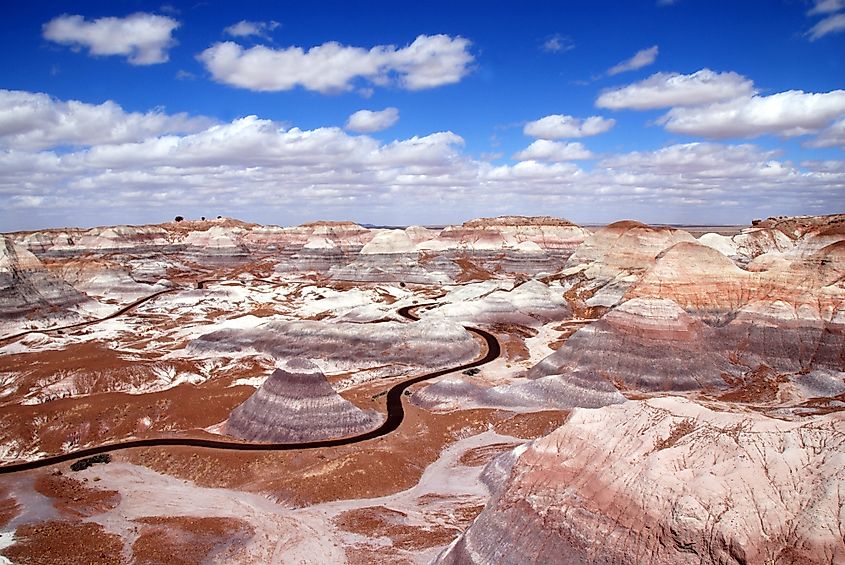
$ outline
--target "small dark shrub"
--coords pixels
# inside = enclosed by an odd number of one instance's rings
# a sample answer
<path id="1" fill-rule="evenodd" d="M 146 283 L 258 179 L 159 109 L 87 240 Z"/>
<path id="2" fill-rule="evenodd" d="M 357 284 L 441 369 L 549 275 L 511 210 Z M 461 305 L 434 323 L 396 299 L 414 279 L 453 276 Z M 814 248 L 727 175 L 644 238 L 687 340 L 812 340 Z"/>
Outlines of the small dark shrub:
<path id="1" fill-rule="evenodd" d="M 175 219 L 176 222 L 180 222 L 184 220 L 185 219 L 181 216 L 176 216 Z"/>
<path id="2" fill-rule="evenodd" d="M 108 454 L 101 454 L 79 460 L 73 463 L 70 467 L 72 471 L 80 471 L 88 468 L 95 464 L 101 463 L 106 464 L 111 462 L 111 456 Z"/>

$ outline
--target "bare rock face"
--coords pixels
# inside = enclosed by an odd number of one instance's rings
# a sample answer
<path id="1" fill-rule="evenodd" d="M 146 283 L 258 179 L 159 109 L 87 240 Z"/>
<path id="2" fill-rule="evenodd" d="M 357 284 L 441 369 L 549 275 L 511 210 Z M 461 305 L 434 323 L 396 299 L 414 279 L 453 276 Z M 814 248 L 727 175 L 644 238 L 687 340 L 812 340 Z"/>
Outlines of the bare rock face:
<path id="1" fill-rule="evenodd" d="M 554 289 L 537 280 L 531 280 L 509 289 L 493 287 L 494 281 L 490 281 L 491 289 L 486 291 L 480 296 L 475 296 L 468 293 L 474 289 L 468 289 L 466 294 L 456 292 L 451 302 L 422 315 L 424 319 L 444 318 L 465 323 L 487 324 L 498 323 L 513 323 L 528 326 L 537 326 L 550 321 L 570 318 L 572 314 L 559 289 Z M 476 288 L 483 289 L 481 284 Z"/>
<path id="2" fill-rule="evenodd" d="M 293 322 L 273 322 L 251 329 L 224 329 L 204 335 L 192 342 L 191 347 L 196 352 L 241 352 L 251 350 L 272 355 L 275 359 L 289 359 L 307 356 L 332 364 L 336 368 L 349 371 L 378 367 L 383 367 L 399 374 L 411 368 L 439 368 L 464 363 L 477 357 L 481 349 L 478 341 L 458 324 L 438 320 L 429 322 L 361 324 L 348 322 L 299 321 Z"/>
<path id="3" fill-rule="evenodd" d="M 89 297 L 72 287 L 69 283 L 47 271 L 43 264 L 30 252 L 13 242 L 10 236 L 5 236 L 0 239 L 0 319 L 11 320 L 27 317 L 63 317 L 72 314 L 69 309 L 79 305 L 90 302 Z"/>
<path id="4" fill-rule="evenodd" d="M 588 307 L 611 307 L 618 304 L 644 273 L 653 266 L 659 254 L 676 243 L 695 240 L 687 231 L 664 227 L 653 227 L 633 221 L 620 221 L 602 228 L 585 240 L 568 259 L 563 274 L 569 277 L 576 276 L 582 279 L 577 292 Z"/>
<path id="5" fill-rule="evenodd" d="M 625 398 L 612 383 L 595 374 L 572 374 L 568 375 L 555 375 L 533 380 L 518 380 L 514 383 L 488 387 L 480 386 L 457 377 L 445 378 L 413 394 L 410 402 L 432 412 L 444 412 L 474 408 L 486 408 L 516 410 L 566 410 L 578 407 L 595 408 L 625 402 Z"/>
<path id="6" fill-rule="evenodd" d="M 287 362 L 284 369 L 276 369 L 273 373 L 251 397 L 232 411 L 225 427 L 226 434 L 242 439 L 251 441 L 285 443 L 310 441 L 351 436 L 371 430 L 381 424 L 384 418 L 376 410 L 362 410 L 336 393 L 317 366 L 305 359 L 299 358 Z"/>
<path id="7" fill-rule="evenodd" d="M 589 236 L 589 231 L 564 219 L 543 216 L 537 217 L 503 216 L 495 218 L 481 218 L 469 221 L 459 226 L 449 226 L 440 233 L 439 239 L 444 242 L 449 242 L 458 247 L 475 249 L 513 247 L 526 242 L 533 242 L 541 249 L 549 251 L 564 251 L 569 254 Z"/>
<path id="8" fill-rule="evenodd" d="M 665 397 L 590 410 L 574 409 L 568 421 L 554 432 L 492 462 L 486 476 L 497 492 L 472 525 L 435 561 L 440 564 L 493 563 L 503 564 L 546 563 L 659 564 L 832 563 L 845 561 L 845 541 L 842 536 L 845 505 L 839 487 L 845 479 L 845 418 L 837 413 L 792 423 L 753 413 L 716 412 L 681 398 Z"/>
<path id="9" fill-rule="evenodd" d="M 691 316 L 670 299 L 632 299 L 617 307 L 600 320 L 581 329 L 568 339 L 565 345 L 533 367 L 526 376 L 533 379 L 556 375 L 563 379 L 604 379 L 622 388 L 646 392 L 721 389 L 727 386 L 721 375 L 731 368 L 721 351 L 715 350 L 714 330 Z"/>

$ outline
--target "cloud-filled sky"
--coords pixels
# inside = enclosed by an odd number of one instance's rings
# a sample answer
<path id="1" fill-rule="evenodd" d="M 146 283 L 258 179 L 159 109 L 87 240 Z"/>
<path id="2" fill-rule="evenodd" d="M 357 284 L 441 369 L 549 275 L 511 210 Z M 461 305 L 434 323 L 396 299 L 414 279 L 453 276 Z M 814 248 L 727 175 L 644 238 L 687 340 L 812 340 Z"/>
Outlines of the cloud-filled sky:
<path id="1" fill-rule="evenodd" d="M 258 222 L 291 225 L 322 218 L 392 225 L 453 223 L 484 215 L 549 214 L 588 224 L 630 218 L 653 223 L 748 223 L 752 218 L 784 214 L 821 214 L 845 211 L 845 2 L 838 0 L 616 0 L 505 2 L 263 2 L 145 2 L 140 0 L 11 2 L 0 23 L 0 231 L 60 226 L 160 222 L 174 218 L 225 215 Z"/>

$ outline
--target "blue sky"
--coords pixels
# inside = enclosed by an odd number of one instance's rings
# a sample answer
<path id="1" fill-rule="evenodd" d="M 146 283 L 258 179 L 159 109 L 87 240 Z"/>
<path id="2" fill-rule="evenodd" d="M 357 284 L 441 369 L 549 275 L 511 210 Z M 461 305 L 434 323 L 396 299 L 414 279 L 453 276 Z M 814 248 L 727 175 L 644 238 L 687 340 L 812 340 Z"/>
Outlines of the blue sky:
<path id="1" fill-rule="evenodd" d="M 648 1 L 403 3 L 389 2 L 34 2 L 8 7 L 0 28 L 3 58 L 0 76 L 0 227 L 3 231 L 53 226 L 159 222 L 179 214 L 189 217 L 227 215 L 264 223 L 293 224 L 316 219 L 345 219 L 378 224 L 449 223 L 489 214 L 552 214 L 588 224 L 630 217 L 652 223 L 743 223 L 764 215 L 842 212 L 845 197 L 845 1 Z"/>

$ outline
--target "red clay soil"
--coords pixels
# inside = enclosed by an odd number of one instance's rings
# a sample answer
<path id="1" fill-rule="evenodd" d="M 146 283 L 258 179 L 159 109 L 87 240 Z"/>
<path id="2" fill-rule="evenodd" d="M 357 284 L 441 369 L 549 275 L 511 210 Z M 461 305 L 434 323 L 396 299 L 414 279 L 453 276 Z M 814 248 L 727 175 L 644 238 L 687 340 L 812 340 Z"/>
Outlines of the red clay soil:
<path id="1" fill-rule="evenodd" d="M 735 377 L 725 373 L 721 376 L 733 390 L 719 396 L 719 400 L 731 402 L 740 402 L 751 403 L 770 402 L 776 400 L 780 385 L 789 381 L 788 376 L 779 374 L 774 370 L 764 365 L 760 365 L 753 371 L 743 376 Z"/>
<path id="2" fill-rule="evenodd" d="M 0 484 L 0 527 L 4 527 L 14 518 L 20 513 L 20 506 L 14 498 L 10 496 L 7 489 Z"/>
<path id="3" fill-rule="evenodd" d="M 673 446 L 682 438 L 695 430 L 695 422 L 691 419 L 685 419 L 673 425 L 668 436 L 655 444 L 653 451 L 656 452 Z"/>
<path id="4" fill-rule="evenodd" d="M 455 277 L 455 282 L 462 283 L 473 281 L 482 281 L 491 279 L 493 275 L 488 271 L 475 263 L 466 257 L 462 257 L 452 260 L 461 268 L 461 272 Z"/>
<path id="5" fill-rule="evenodd" d="M 34 487 L 37 492 L 52 499 L 53 506 L 64 516 L 73 517 L 87 517 L 110 510 L 118 506 L 122 496 L 116 491 L 91 488 L 91 482 L 83 482 L 59 473 L 40 475 L 35 481 Z"/>
<path id="6" fill-rule="evenodd" d="M 172 476 L 193 480 L 202 486 L 240 488 L 255 492 L 268 493 L 287 504 L 301 506 L 336 500 L 385 496 L 409 488 L 418 482 L 425 468 L 439 457 L 441 450 L 459 439 L 479 433 L 487 429 L 488 422 L 497 419 L 492 410 L 472 410 L 443 415 L 435 415 L 406 403 L 406 419 L 397 431 L 384 437 L 357 444 L 319 449 L 267 453 L 234 452 L 188 448 L 163 448 L 135 449 L 117 456 Z M 372 402 L 374 407 L 383 402 L 382 398 Z"/>
<path id="7" fill-rule="evenodd" d="M 115 454 L 118 459 L 145 466 L 165 474 L 194 481 L 201 486 L 240 489 L 268 494 L 291 506 L 304 506 L 323 502 L 385 496 L 410 488 L 418 482 L 425 468 L 437 459 L 441 451 L 459 439 L 485 431 L 491 423 L 497 432 L 525 439 L 533 439 L 547 434 L 561 425 L 569 414 L 561 410 L 522 414 L 482 409 L 462 411 L 448 414 L 434 414 L 406 403 L 406 419 L 397 431 L 384 437 L 358 444 L 318 449 L 267 453 L 236 452 L 178 447 L 135 449 Z M 384 399 L 377 399 L 372 405 L 377 406 Z"/>
<path id="8" fill-rule="evenodd" d="M 646 224 L 633 220 L 621 220 L 607 225 L 605 229 L 618 230 L 626 230 L 635 228 L 639 228 L 654 229 Z"/>
<path id="9" fill-rule="evenodd" d="M 346 511 L 340 514 L 335 518 L 335 522 L 341 529 L 372 538 L 387 537 L 393 541 L 393 549 L 416 551 L 432 547 L 445 545 L 451 542 L 459 532 L 455 527 L 434 526 L 428 527 L 408 523 L 407 515 L 402 512 L 381 506 L 370 507 Z"/>
<path id="10" fill-rule="evenodd" d="M 517 413 L 507 418 L 492 422 L 494 429 L 497 433 L 528 440 L 538 438 L 547 435 L 559 427 L 568 419 L 570 411 L 549 410 L 529 413 Z"/>
<path id="11" fill-rule="evenodd" d="M 516 324 L 496 323 L 491 325 L 488 329 L 497 336 L 499 340 L 506 358 L 506 361 L 511 363 L 525 360 L 530 357 L 529 351 L 524 340 L 537 335 L 537 330 L 532 328 Z"/>
<path id="12" fill-rule="evenodd" d="M 74 398 L 62 398 L 35 405 L 8 405 L 0 407 L 0 441 L 17 441 L 26 450 L 36 450 L 51 454 L 60 453 L 62 444 L 69 441 L 80 445 L 106 443 L 132 436 L 144 437 L 170 432 L 208 427 L 226 419 L 231 411 L 255 392 L 251 386 L 229 387 L 233 379 L 265 374 L 265 369 L 257 363 L 247 363 L 243 369 L 229 373 L 223 378 L 211 379 L 200 385 L 183 384 L 164 391 L 136 395 L 114 392 L 107 392 Z M 30 383 L 55 371 L 63 364 L 67 371 L 79 371 L 104 384 L 134 371 L 152 371 L 141 361 L 120 359 L 116 353 L 102 348 L 101 344 L 83 344 L 62 352 L 47 352 L 0 357 L 0 373 L 13 363 L 16 371 L 26 368 L 27 375 L 23 380 Z M 173 361 L 178 371 L 196 371 L 194 366 L 186 362 Z M 152 422 L 148 429 L 142 422 L 146 417 Z M 99 385 L 93 385 L 95 392 Z"/>
<path id="13" fill-rule="evenodd" d="M 519 445 L 519 443 L 498 443 L 479 447 L 467 451 L 460 457 L 458 461 L 461 465 L 472 467 L 485 465 L 490 462 L 493 458 L 502 453 L 511 450 Z"/>
<path id="14" fill-rule="evenodd" d="M 2 550 L 2 554 L 17 565 L 122 565 L 127 562 L 123 556 L 124 545 L 119 535 L 106 533 L 101 525 L 89 522 L 75 522 L 49 521 L 17 527 L 15 535 L 16 543 Z"/>
<path id="15" fill-rule="evenodd" d="M 384 565 L 413 565 L 417 562 L 409 557 L 398 555 L 396 549 L 390 546 L 373 549 L 366 547 L 357 546 L 346 548 L 345 552 L 348 565 L 371 565 L 375 564 Z"/>
<path id="16" fill-rule="evenodd" d="M 253 528 L 246 521 L 229 517 L 157 517 L 138 518 L 135 522 L 142 524 L 140 534 L 132 546 L 133 565 L 190 565 L 202 563 L 211 558 L 218 563 L 230 563 L 239 562 L 239 551 L 254 534 Z"/>

